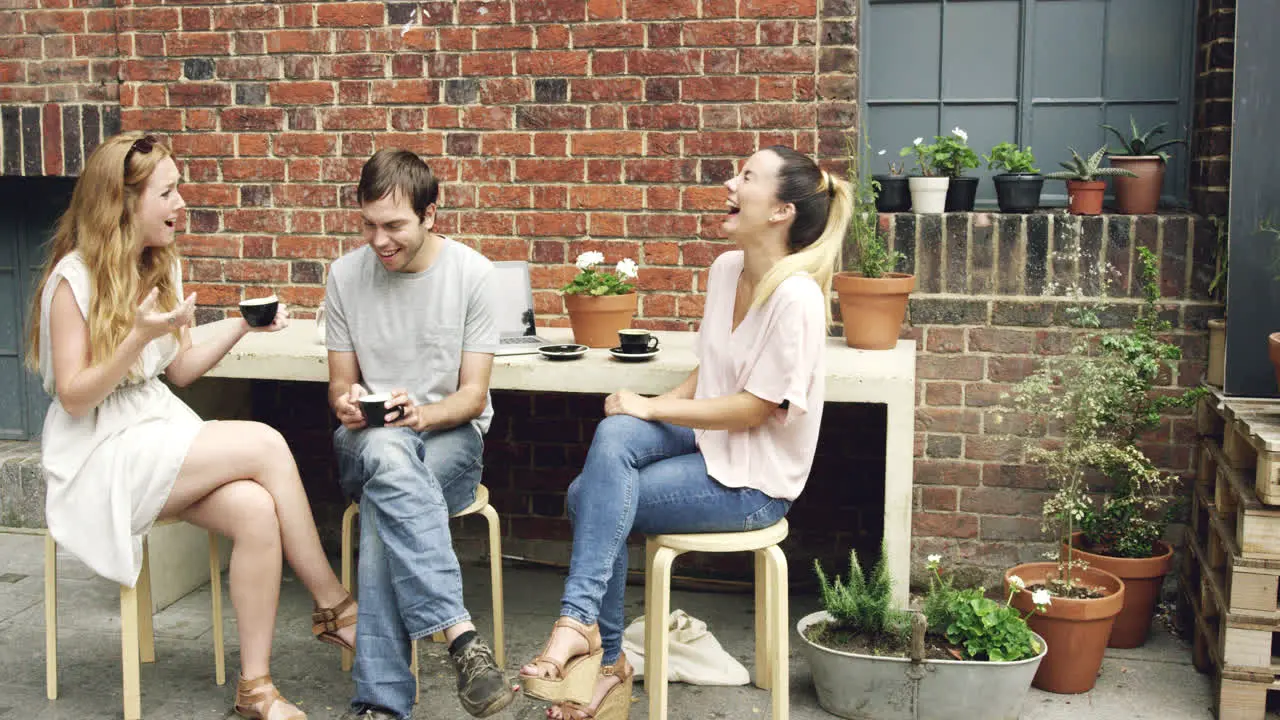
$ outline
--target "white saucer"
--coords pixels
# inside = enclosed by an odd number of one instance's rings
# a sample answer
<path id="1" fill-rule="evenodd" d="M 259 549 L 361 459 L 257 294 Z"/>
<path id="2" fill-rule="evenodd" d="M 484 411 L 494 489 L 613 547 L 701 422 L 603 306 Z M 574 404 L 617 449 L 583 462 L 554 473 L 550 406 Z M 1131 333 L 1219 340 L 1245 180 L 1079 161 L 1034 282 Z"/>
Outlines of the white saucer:
<path id="1" fill-rule="evenodd" d="M 640 362 L 650 360 L 662 351 L 660 348 L 641 353 L 623 353 L 620 347 L 616 347 L 609 349 L 610 354 L 616 359 L 623 362 Z"/>

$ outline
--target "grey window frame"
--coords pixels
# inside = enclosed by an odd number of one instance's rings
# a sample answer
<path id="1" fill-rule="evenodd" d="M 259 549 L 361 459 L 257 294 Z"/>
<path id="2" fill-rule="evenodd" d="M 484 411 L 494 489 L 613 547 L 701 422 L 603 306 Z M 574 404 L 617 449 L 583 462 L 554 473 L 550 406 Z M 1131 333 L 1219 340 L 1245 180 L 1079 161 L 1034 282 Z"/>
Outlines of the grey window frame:
<path id="1" fill-rule="evenodd" d="M 1189 208 L 1192 131 L 1194 127 L 1194 112 L 1196 25 L 1195 0 L 1181 0 L 1183 13 L 1181 40 L 1181 96 L 1177 98 L 1109 99 L 1106 86 L 1107 76 L 1108 20 L 1113 0 L 1099 0 L 1103 6 L 1103 51 L 1100 63 L 1102 93 L 1098 98 L 1036 98 L 1033 93 L 1035 52 L 1031 52 L 1037 3 L 1070 2 L 1077 0 L 1009 0 L 1019 4 L 1020 36 L 1018 40 L 1019 63 L 1016 72 L 1017 98 L 968 98 L 950 101 L 950 106 L 1016 105 L 1016 141 L 1021 147 L 1030 144 L 1034 125 L 1034 112 L 1037 107 L 1099 107 L 1104 118 L 1108 105 L 1177 105 L 1176 115 L 1185 124 L 1186 132 L 1177 127 L 1169 127 L 1163 137 L 1182 136 L 1188 144 L 1176 146 L 1183 158 L 1173 169 L 1176 174 L 1171 180 L 1182 195 L 1161 194 L 1161 208 Z M 870 106 L 929 106 L 937 108 L 939 120 L 948 104 L 940 84 L 937 99 L 919 99 L 874 101 L 867 98 L 868 82 L 859 81 L 859 118 L 867 120 Z M 868 27 L 872 0 L 858 0 L 859 78 L 867 79 L 866 64 L 872 57 L 873 39 Z M 940 4 L 939 75 L 941 79 L 946 59 L 946 15 L 948 5 L 984 0 L 873 0 L 878 5 L 903 4 Z M 1066 206 L 1065 185 L 1059 181 L 1046 181 L 1040 203 L 1045 207 Z M 993 210 L 997 207 L 993 196 L 985 197 L 981 191 L 975 209 Z M 1050 172 L 1058 169 L 1055 161 L 1046 156 L 1038 158 L 1041 172 Z M 864 171 L 885 172 L 883 167 L 871 165 L 877 158 L 864 156 Z M 988 148 L 973 148 L 981 156 Z M 1108 133 L 1109 145 L 1115 146 L 1114 138 Z M 1094 149 L 1077 148 L 1082 154 Z M 1118 127 L 1124 133 L 1127 127 Z"/>

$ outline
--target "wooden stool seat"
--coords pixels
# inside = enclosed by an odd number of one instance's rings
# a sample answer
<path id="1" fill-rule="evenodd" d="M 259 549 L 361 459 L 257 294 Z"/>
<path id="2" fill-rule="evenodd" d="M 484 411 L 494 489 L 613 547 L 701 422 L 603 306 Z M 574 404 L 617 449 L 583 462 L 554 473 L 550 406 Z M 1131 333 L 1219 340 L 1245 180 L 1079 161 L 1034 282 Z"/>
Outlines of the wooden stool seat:
<path id="1" fill-rule="evenodd" d="M 645 609 L 645 666 L 643 679 L 649 699 L 649 720 L 666 720 L 668 700 L 668 648 L 671 571 L 675 558 L 686 552 L 755 552 L 755 684 L 762 689 L 772 689 L 772 717 L 776 720 L 785 720 L 789 717 L 788 628 L 788 579 L 786 557 L 778 545 L 788 536 L 789 527 L 785 518 L 769 527 L 745 532 L 652 535 L 646 538 Z"/>
<path id="2" fill-rule="evenodd" d="M 148 538 L 143 537 L 143 564 L 135 587 L 120 585 L 123 707 L 125 720 L 141 720 L 139 663 L 154 663 L 155 657 Z M 57 589 L 56 578 L 57 556 L 56 542 L 47 530 L 45 536 L 46 685 L 48 699 L 58 698 L 57 659 Z M 224 633 L 222 621 L 221 566 L 217 536 L 209 531 L 210 580 L 216 685 L 225 685 Z M 176 520 L 159 520 L 152 527 L 160 527 L 180 522 Z"/>
<path id="3" fill-rule="evenodd" d="M 482 484 L 477 486 L 473 502 L 449 517 L 456 518 L 481 513 L 488 521 L 491 579 L 494 626 L 494 655 L 499 668 L 505 667 L 504 634 L 504 618 L 500 521 L 495 509 L 489 503 L 489 490 Z M 352 572 L 354 567 L 353 548 L 353 527 L 355 518 L 360 512 L 359 503 L 351 502 L 345 511 L 342 522 L 342 562 L 341 575 L 342 583 L 348 592 L 352 591 Z M 419 674 L 419 663 L 417 641 L 412 641 L 411 646 L 411 668 L 416 681 Z M 350 651 L 342 650 L 342 669 L 350 672 L 354 656 Z M 433 638 L 443 642 L 443 633 L 438 633 Z M 416 693 L 420 696 L 420 682 Z"/>

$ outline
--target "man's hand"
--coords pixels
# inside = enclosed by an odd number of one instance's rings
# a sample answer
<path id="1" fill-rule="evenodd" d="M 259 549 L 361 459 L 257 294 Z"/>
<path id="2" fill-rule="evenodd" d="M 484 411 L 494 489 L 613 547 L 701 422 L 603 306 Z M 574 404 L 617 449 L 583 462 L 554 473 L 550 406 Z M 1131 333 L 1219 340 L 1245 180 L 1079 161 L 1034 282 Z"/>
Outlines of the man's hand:
<path id="1" fill-rule="evenodd" d="M 608 396 L 605 401 L 605 414 L 609 416 L 622 414 L 632 416 L 644 420 L 652 420 L 652 399 L 625 390 L 621 390 Z"/>
<path id="2" fill-rule="evenodd" d="M 342 424 L 349 430 L 359 430 L 366 426 L 365 418 L 359 404 L 358 399 L 367 393 L 360 384 L 352 384 L 350 391 L 338 397 L 335 403 L 335 414 Z"/>
<path id="3" fill-rule="evenodd" d="M 420 433 L 425 431 L 426 418 L 421 410 L 426 406 L 415 405 L 406 390 L 399 389 L 393 391 L 387 403 L 389 412 L 398 407 L 401 408 L 403 414 L 393 422 L 387 422 L 388 427 L 406 427 L 416 432 Z"/>

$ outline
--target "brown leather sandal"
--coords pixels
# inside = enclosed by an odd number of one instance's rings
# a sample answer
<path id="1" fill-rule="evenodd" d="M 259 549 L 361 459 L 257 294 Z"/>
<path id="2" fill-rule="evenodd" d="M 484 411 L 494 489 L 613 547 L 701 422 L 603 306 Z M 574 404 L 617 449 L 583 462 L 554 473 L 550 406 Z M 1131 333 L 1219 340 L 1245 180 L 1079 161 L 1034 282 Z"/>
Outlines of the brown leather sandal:
<path id="1" fill-rule="evenodd" d="M 596 708 L 591 709 L 575 702 L 565 702 L 557 704 L 564 720 L 627 720 L 630 710 L 634 676 L 634 669 L 626 659 L 625 653 L 621 653 L 614 664 L 601 666 L 599 677 L 615 676 L 622 680 L 607 691 Z"/>
<path id="2" fill-rule="evenodd" d="M 355 604 L 353 598 L 349 595 L 332 608 L 321 608 L 316 606 L 312 614 L 313 626 L 313 635 L 320 641 L 354 652 L 356 647 L 346 641 L 338 634 L 338 630 L 355 624 L 357 620 L 357 614 L 353 612 L 343 618 L 344 611 Z"/>
<path id="3" fill-rule="evenodd" d="M 269 674 L 250 680 L 242 677 L 239 679 L 234 710 L 239 716 L 248 720 L 268 720 L 272 707 L 278 702 L 289 703 L 278 693 Z M 281 720 L 306 720 L 307 715 L 298 710 L 296 713 L 287 716 Z"/>
<path id="4" fill-rule="evenodd" d="M 598 625 L 587 626 L 571 618 L 561 617 L 553 626 L 568 628 L 578 633 L 587 641 L 588 649 L 586 653 L 570 657 L 564 664 L 545 656 L 551 642 L 549 638 L 541 653 L 529 664 L 548 663 L 556 669 L 556 676 L 531 676 L 521 673 L 519 677 L 523 692 L 530 697 L 554 703 L 570 701 L 582 704 L 591 702 L 597 673 L 599 669 L 603 653 Z"/>

